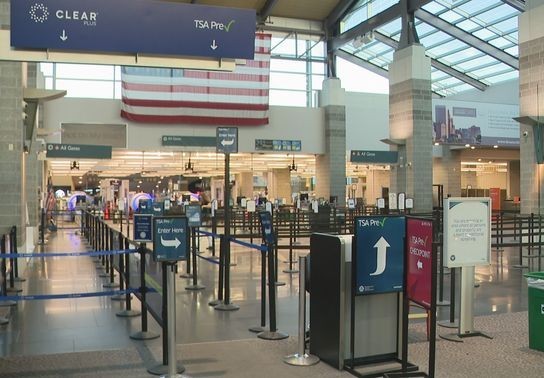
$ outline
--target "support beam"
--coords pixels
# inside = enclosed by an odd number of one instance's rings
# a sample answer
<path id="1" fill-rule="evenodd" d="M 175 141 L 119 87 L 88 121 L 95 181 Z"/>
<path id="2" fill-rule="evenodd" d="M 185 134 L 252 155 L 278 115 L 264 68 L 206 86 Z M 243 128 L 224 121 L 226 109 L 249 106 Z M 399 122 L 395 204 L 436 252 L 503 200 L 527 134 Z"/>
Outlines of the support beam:
<path id="1" fill-rule="evenodd" d="M 343 19 L 348 12 L 359 0 L 340 0 L 335 7 L 325 19 L 325 28 L 331 32 L 333 31 L 332 28 L 339 22 Z"/>
<path id="2" fill-rule="evenodd" d="M 395 20 L 398 19 L 402 11 L 401 5 L 398 3 L 378 14 L 370 18 L 351 29 L 330 40 L 329 49 L 336 50 L 340 49 L 344 45 L 356 38 L 372 31 L 383 25 Z M 414 12 L 421 7 L 432 1 L 433 0 L 408 0 L 408 12 Z"/>
<path id="3" fill-rule="evenodd" d="M 431 58 L 431 65 L 435 68 L 446 73 L 451 76 L 456 78 L 461 81 L 466 83 L 482 91 L 486 90 L 488 86 L 473 78 L 447 65 L 436 60 Z M 374 32 L 374 38 L 379 41 L 397 50 L 399 43 L 395 40 L 383 34 L 378 32 Z"/>
<path id="4" fill-rule="evenodd" d="M 524 1 L 516 0 L 502 0 L 502 2 L 506 3 L 520 12 L 525 12 L 526 8 L 526 5 Z"/>
<path id="5" fill-rule="evenodd" d="M 278 0 L 267 0 L 265 4 L 263 6 L 258 13 L 258 21 L 260 22 L 264 22 L 268 16 L 270 16 L 271 13 Z"/>
<path id="6" fill-rule="evenodd" d="M 359 66 L 379 75 L 385 78 L 389 77 L 388 71 L 382 68 L 360 58 L 355 55 L 340 49 L 334 52 L 336 56 L 348 61 Z"/>
<path id="7" fill-rule="evenodd" d="M 515 69 L 519 69 L 519 62 L 517 58 L 490 44 L 461 29 L 434 15 L 421 9 L 416 11 L 415 15 L 418 19 L 459 40 L 474 48 L 483 52 L 497 60 Z"/>

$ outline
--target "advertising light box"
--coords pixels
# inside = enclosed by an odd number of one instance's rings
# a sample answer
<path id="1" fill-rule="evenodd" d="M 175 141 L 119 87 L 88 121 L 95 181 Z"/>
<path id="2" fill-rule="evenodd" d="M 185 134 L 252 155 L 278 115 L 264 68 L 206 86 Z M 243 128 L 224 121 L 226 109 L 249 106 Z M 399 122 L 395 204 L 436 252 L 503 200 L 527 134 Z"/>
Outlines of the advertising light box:
<path id="1" fill-rule="evenodd" d="M 354 270 L 356 286 L 355 291 L 357 295 L 361 295 L 394 292 L 399 292 L 403 290 L 404 255 L 405 217 L 364 216 L 355 218 L 355 237 Z"/>
<path id="2" fill-rule="evenodd" d="M 407 249 L 406 253 L 407 265 L 407 295 L 409 299 L 427 308 L 431 308 L 431 301 L 432 285 L 431 287 L 433 250 L 432 246 L 433 238 L 433 226 L 430 220 L 411 218 L 406 219 L 406 241 Z"/>
<path id="3" fill-rule="evenodd" d="M 491 202 L 490 198 L 449 198 L 445 200 L 444 207 L 444 257 L 448 268 L 456 267 L 487 265 L 490 263 L 491 240 L 490 230 L 491 212 Z"/>

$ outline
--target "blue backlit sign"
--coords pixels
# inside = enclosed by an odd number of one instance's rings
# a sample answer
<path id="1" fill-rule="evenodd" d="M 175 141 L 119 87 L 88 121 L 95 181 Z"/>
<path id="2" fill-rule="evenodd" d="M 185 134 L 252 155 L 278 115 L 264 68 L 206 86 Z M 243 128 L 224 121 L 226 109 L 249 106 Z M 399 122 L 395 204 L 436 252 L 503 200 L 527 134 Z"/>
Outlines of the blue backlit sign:
<path id="1" fill-rule="evenodd" d="M 254 59 L 256 14 L 254 9 L 238 9 L 152 0 L 11 0 L 11 46 L 16 48 L 66 50 L 143 54 L 197 56 L 204 57 Z"/>
<path id="2" fill-rule="evenodd" d="M 366 216 L 355 218 L 355 244 L 354 263 L 356 279 L 355 293 L 360 295 L 403 291 L 405 217 L 392 217 Z"/>
<path id="3" fill-rule="evenodd" d="M 134 241 L 139 242 L 152 242 L 152 221 L 153 217 L 149 214 L 134 214 L 133 219 L 134 217 Z"/>
<path id="4" fill-rule="evenodd" d="M 265 242 L 270 245 L 275 244 L 275 236 L 273 231 L 272 218 L 270 212 L 266 211 L 262 211 L 264 212 L 259 212 L 259 218 L 261 225 L 261 229 L 262 237 Z"/>

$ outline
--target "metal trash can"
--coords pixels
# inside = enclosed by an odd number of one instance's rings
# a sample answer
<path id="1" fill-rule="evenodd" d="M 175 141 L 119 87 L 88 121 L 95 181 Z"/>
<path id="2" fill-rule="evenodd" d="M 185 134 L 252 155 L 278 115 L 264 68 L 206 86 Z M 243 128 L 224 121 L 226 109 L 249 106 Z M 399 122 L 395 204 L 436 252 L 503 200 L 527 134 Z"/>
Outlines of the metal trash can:
<path id="1" fill-rule="evenodd" d="M 528 303 L 529 337 L 529 348 L 537 350 L 544 351 L 544 272 L 530 272 L 523 275 L 527 278 L 528 288 Z"/>

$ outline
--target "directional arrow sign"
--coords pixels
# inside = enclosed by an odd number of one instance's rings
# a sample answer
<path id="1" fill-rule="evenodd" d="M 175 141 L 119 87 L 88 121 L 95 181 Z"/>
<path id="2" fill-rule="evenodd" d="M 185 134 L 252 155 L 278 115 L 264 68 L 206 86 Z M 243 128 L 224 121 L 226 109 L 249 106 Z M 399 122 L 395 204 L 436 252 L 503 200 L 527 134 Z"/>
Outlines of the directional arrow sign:
<path id="1" fill-rule="evenodd" d="M 62 41 L 66 41 L 68 38 L 67 34 L 66 36 L 66 32 L 63 28 L 62 34 L 61 34 L 60 38 Z"/>
<path id="2" fill-rule="evenodd" d="M 155 261 L 160 262 L 164 261 L 169 262 L 184 260 L 187 258 L 188 246 L 188 222 L 186 217 L 165 217 L 162 216 L 153 218 L 153 256 Z"/>
<path id="3" fill-rule="evenodd" d="M 356 287 L 355 292 L 359 295 L 403 291 L 405 217 L 382 217 L 372 216 L 370 217 L 358 217 L 355 221 L 355 252 L 353 256 L 353 263 L 355 270 Z"/>
<path id="4" fill-rule="evenodd" d="M 216 150 L 217 153 L 238 153 L 238 128 L 234 127 L 218 127 L 217 130 L 217 135 L 216 139 L 217 143 Z"/>
<path id="5" fill-rule="evenodd" d="M 216 50 L 218 47 L 216 43 L 216 40 L 214 39 L 210 47 L 211 47 L 212 50 Z"/>
<path id="6" fill-rule="evenodd" d="M 406 253 L 407 277 L 407 286 L 406 291 L 409 299 L 427 308 L 431 308 L 432 272 L 432 261 L 434 258 L 432 246 L 433 234 L 433 223 L 429 220 L 412 218 L 408 218 L 406 230 L 407 249 Z"/>

